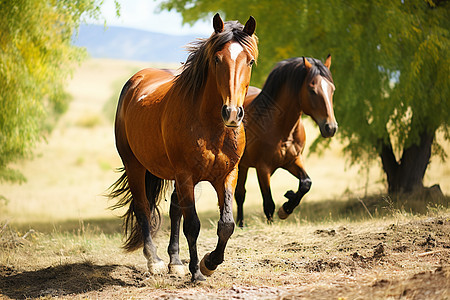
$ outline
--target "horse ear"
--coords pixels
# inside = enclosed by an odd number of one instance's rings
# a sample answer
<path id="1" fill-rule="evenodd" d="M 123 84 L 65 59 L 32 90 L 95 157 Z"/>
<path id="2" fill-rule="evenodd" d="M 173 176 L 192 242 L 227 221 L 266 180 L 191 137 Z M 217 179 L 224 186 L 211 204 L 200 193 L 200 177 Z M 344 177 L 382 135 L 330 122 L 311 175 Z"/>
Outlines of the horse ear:
<path id="1" fill-rule="evenodd" d="M 223 31 L 224 25 L 223 21 L 220 16 L 219 13 L 216 13 L 214 16 L 213 21 L 213 25 L 215 32 L 215 33 L 219 33 Z"/>
<path id="2" fill-rule="evenodd" d="M 249 35 L 250 36 L 252 36 L 254 32 L 256 27 L 256 23 L 255 19 L 251 16 L 250 16 L 244 27 L 243 31 Z"/>
<path id="3" fill-rule="evenodd" d="M 305 66 L 308 71 L 312 68 L 312 64 L 304 57 L 303 58 L 303 62 Z"/>
<path id="4" fill-rule="evenodd" d="M 328 54 L 328 55 L 324 64 L 328 69 L 330 69 L 331 63 L 331 54 Z"/>

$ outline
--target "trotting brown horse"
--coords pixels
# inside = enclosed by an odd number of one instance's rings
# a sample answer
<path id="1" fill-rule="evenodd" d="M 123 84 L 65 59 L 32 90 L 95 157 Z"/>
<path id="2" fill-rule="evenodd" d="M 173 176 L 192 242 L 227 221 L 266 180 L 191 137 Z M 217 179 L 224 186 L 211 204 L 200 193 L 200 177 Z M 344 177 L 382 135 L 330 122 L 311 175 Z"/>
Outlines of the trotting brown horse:
<path id="1" fill-rule="evenodd" d="M 188 242 L 190 257 L 189 268 L 193 281 L 204 280 L 204 275 L 209 275 L 223 262 L 225 246 L 235 227 L 232 211 L 232 203 L 237 177 L 237 166 L 246 144 L 242 120 L 244 115 L 243 104 L 251 76 L 251 68 L 257 57 L 257 38 L 253 35 L 256 24 L 252 16 L 243 27 L 238 21 L 224 22 L 217 13 L 213 20 L 214 33 L 207 39 L 199 40 L 190 47 L 190 54 L 180 74 L 175 76 L 164 70 L 145 69 L 132 76 L 124 86 L 119 99 L 115 123 L 116 146 L 124 165 L 124 174 L 112 187 L 111 197 L 122 197 L 115 207 L 128 206 L 128 210 L 124 217 L 125 233 L 127 237 L 124 248 L 130 251 L 143 247 L 143 251 L 148 263 L 149 272 L 158 273 L 167 269 L 158 255 L 151 238 L 161 218 L 157 209 L 158 202 L 164 195 L 164 188 L 168 180 L 175 180 L 175 190 L 171 198 L 170 214 L 171 222 L 171 233 L 168 251 L 170 257 L 169 272 L 177 272 L 184 269 L 179 257 L 178 242 L 181 216 L 183 216 L 183 230 Z M 200 222 L 196 212 L 193 187 L 200 181 L 209 181 L 217 192 L 220 215 L 218 226 L 218 242 L 215 250 L 204 256 L 200 268 L 197 252 L 197 240 L 200 229 Z"/>
<path id="2" fill-rule="evenodd" d="M 301 119 L 302 112 L 310 116 L 318 123 L 322 137 L 332 137 L 337 130 L 338 126 L 334 116 L 333 107 L 333 95 L 335 88 L 331 74 L 329 70 L 332 56 L 328 56 L 324 65 L 320 60 L 309 58 L 293 58 L 279 62 L 270 73 L 262 89 L 251 87 L 244 104 L 246 115 L 244 121 L 246 132 L 246 148 L 239 164 L 238 180 L 235 195 L 237 206 L 237 222 L 239 226 L 243 227 L 243 205 L 245 198 L 245 184 L 249 166 L 256 168 L 257 176 L 263 199 L 264 212 L 268 221 L 272 221 L 275 207 L 270 188 L 270 178 L 277 168 L 283 168 L 287 170 L 300 180 L 297 192 L 289 191 L 284 195 L 289 199 L 279 209 L 278 214 L 281 219 L 287 218 L 299 203 L 302 198 L 309 190 L 312 183 L 304 168 L 301 155 L 305 145 L 305 131 Z"/>

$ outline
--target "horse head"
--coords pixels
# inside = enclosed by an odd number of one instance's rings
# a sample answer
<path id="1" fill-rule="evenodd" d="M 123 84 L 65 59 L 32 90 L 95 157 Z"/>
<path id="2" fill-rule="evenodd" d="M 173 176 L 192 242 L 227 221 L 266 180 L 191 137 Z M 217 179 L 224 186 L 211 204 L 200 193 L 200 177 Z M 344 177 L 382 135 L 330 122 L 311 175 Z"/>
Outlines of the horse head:
<path id="1" fill-rule="evenodd" d="M 250 80 L 252 67 L 256 60 L 258 54 L 256 37 L 253 35 L 256 25 L 255 19 L 251 16 L 244 26 L 236 22 L 228 22 L 224 23 L 218 14 L 215 14 L 213 21 L 214 32 L 211 38 L 216 38 L 219 44 L 227 41 L 211 55 L 210 71 L 215 78 L 217 89 L 222 99 L 221 116 L 226 127 L 238 127 L 241 125 L 244 115 L 243 103 L 247 92 Z"/>
<path id="2" fill-rule="evenodd" d="M 303 62 L 307 72 L 306 78 L 301 89 L 303 110 L 307 115 L 311 116 L 318 125 L 322 136 L 326 138 L 334 136 L 338 128 L 333 109 L 333 96 L 335 89 L 330 70 L 331 60 L 331 55 L 328 56 L 324 64 L 317 60 L 313 60 L 313 64 L 303 56 Z"/>

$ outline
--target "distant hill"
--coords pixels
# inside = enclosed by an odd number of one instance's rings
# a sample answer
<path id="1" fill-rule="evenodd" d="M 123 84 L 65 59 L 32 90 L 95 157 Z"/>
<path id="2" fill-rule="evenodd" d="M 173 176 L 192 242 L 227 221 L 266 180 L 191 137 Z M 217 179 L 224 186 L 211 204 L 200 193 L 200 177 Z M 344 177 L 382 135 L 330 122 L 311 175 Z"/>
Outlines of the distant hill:
<path id="1" fill-rule="evenodd" d="M 184 47 L 187 44 L 202 36 L 187 35 L 179 36 L 165 34 L 127 28 L 110 26 L 106 27 L 99 25 L 87 25 L 85 24 L 80 26 L 78 37 L 74 38 L 74 44 L 78 46 L 85 47 L 91 56 L 97 58 L 108 58 L 130 60 L 156 62 L 170 62 L 177 63 L 185 61 L 188 54 Z"/>

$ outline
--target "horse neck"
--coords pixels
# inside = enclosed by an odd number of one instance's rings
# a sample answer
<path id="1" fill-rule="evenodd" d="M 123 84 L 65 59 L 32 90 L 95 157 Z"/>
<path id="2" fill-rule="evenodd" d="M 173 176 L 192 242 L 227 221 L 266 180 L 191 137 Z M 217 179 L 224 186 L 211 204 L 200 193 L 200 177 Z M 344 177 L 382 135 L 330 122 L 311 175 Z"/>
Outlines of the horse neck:
<path id="1" fill-rule="evenodd" d="M 299 94 L 296 95 L 288 89 L 284 89 L 280 94 L 279 99 L 281 107 L 285 108 L 284 110 L 284 114 L 279 116 L 278 124 L 278 128 L 280 128 L 280 132 L 285 136 L 289 136 L 293 128 L 297 123 L 302 114 L 301 101 Z"/>
<path id="2" fill-rule="evenodd" d="M 199 107 L 198 114 L 198 118 L 202 124 L 203 123 L 209 126 L 214 125 L 210 128 L 223 128 L 223 123 L 221 115 L 221 110 L 223 103 L 219 92 L 217 88 L 215 77 L 210 73 L 205 84 L 203 91 L 199 95 L 197 100 L 196 107 Z"/>
<path id="3" fill-rule="evenodd" d="M 268 106 L 269 113 L 268 114 L 270 117 L 270 122 L 266 122 L 265 127 L 271 126 L 266 130 L 275 130 L 277 134 L 283 137 L 288 137 L 290 133 L 302 114 L 301 102 L 299 98 L 299 95 L 295 95 L 289 88 L 281 87 L 278 92 L 275 96 L 265 95 L 266 99 L 272 99 L 273 102 Z"/>

